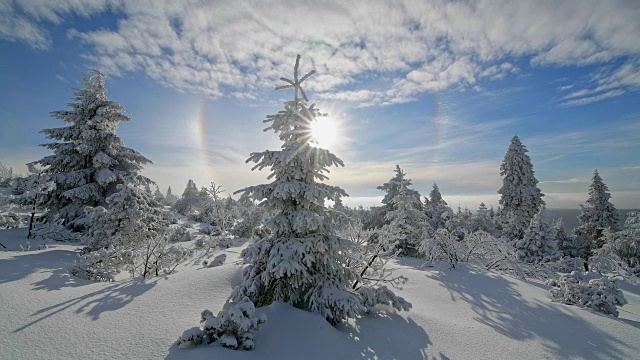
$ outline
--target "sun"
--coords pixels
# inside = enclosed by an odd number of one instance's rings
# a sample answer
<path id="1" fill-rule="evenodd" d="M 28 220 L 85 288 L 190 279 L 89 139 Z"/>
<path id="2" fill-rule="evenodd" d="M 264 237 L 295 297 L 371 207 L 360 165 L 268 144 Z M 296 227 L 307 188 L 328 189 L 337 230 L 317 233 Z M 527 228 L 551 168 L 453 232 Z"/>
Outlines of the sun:
<path id="1" fill-rule="evenodd" d="M 329 118 L 322 118 L 314 120 L 311 124 L 311 132 L 312 138 L 318 145 L 321 148 L 327 149 L 335 145 L 337 138 L 337 127 L 335 121 Z"/>

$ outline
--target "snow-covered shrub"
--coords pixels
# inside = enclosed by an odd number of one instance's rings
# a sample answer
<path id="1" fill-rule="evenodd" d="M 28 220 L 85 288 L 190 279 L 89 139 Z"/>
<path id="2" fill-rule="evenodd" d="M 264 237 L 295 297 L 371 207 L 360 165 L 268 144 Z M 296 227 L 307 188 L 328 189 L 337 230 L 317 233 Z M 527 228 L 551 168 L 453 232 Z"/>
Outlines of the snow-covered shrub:
<path id="1" fill-rule="evenodd" d="M 235 224 L 230 233 L 239 238 L 250 238 L 254 234 L 254 230 L 260 227 L 264 221 L 266 214 L 265 209 L 259 206 L 252 206 L 246 213 L 242 220 Z"/>
<path id="2" fill-rule="evenodd" d="M 208 310 L 204 310 L 201 314 L 200 327 L 191 328 L 185 331 L 178 339 L 175 343 L 181 348 L 189 348 L 200 345 L 203 343 L 211 344 L 217 340 L 225 347 L 231 349 L 237 349 L 250 350 L 255 348 L 255 334 L 267 320 L 266 314 L 256 314 L 254 304 L 246 297 L 239 302 L 229 304 L 228 308 L 219 312 L 218 316 L 214 316 L 212 312 Z"/>
<path id="3" fill-rule="evenodd" d="M 612 315 L 618 317 L 618 312 L 617 307 L 621 307 L 627 303 L 622 291 L 618 289 L 621 277 L 605 277 L 584 281 L 579 272 L 574 271 L 569 274 L 563 274 L 558 279 L 551 280 L 546 283 L 554 288 L 549 290 L 551 300 L 557 302 L 589 308 L 595 311 Z"/>
<path id="4" fill-rule="evenodd" d="M 395 298 L 386 300 L 381 304 L 403 304 L 402 309 L 407 309 L 412 306 L 402 298 L 391 293 L 385 293 L 388 289 L 381 284 L 388 284 L 397 288 L 405 284 L 409 279 L 403 276 L 394 276 L 393 271 L 387 267 L 388 262 L 397 256 L 400 250 L 396 250 L 398 239 L 398 233 L 393 224 L 384 225 L 381 229 L 363 229 L 361 221 L 357 220 L 348 223 L 346 227 L 340 232 L 340 238 L 344 245 L 344 252 L 348 258 L 346 265 L 352 268 L 356 273 L 360 274 L 360 278 L 353 284 L 352 289 L 358 292 L 367 309 L 375 299 L 383 300 L 384 294 L 396 296 Z M 376 292 L 378 288 L 383 289 L 381 293 Z"/>
<path id="5" fill-rule="evenodd" d="M 170 210 L 165 212 L 166 218 L 169 224 L 173 225 L 174 224 L 178 224 L 179 220 L 174 211 Z"/>
<path id="6" fill-rule="evenodd" d="M 219 226 L 212 225 L 208 224 L 202 224 L 200 227 L 200 232 L 207 235 L 213 236 L 217 236 L 222 234 L 222 231 Z"/>
<path id="7" fill-rule="evenodd" d="M 153 255 L 151 263 L 152 264 L 147 271 L 147 276 L 152 276 L 167 275 L 173 273 L 178 265 L 189 259 L 192 255 L 192 250 L 189 249 L 182 246 L 166 246 L 166 242 L 161 245 L 163 246 L 159 246 Z"/>
<path id="8" fill-rule="evenodd" d="M 107 248 L 94 251 L 89 251 L 79 254 L 80 260 L 71 270 L 72 275 L 88 280 L 109 282 L 115 280 L 115 276 L 125 269 L 131 272 L 135 272 L 135 255 L 133 251 L 127 250 L 123 250 L 113 246 Z"/>
<path id="9" fill-rule="evenodd" d="M 17 228 L 24 226 L 24 224 L 23 220 L 21 216 L 13 212 L 9 212 L 5 215 L 0 214 L 0 229 L 4 229 Z"/>
<path id="10" fill-rule="evenodd" d="M 193 239 L 192 234 L 188 231 L 186 226 L 179 226 L 169 230 L 169 241 L 170 243 L 191 241 Z"/>
<path id="11" fill-rule="evenodd" d="M 200 249 L 204 249 L 208 253 L 212 249 L 224 247 L 220 243 L 221 241 L 225 242 L 226 238 L 215 237 L 209 236 L 203 236 L 201 235 L 196 237 L 194 244 L 195 248 Z"/>
<path id="12" fill-rule="evenodd" d="M 228 248 L 232 246 L 233 244 L 233 239 L 229 237 L 222 237 L 218 239 L 218 246 L 221 248 Z"/>
<path id="13" fill-rule="evenodd" d="M 5 188 L 10 186 L 11 181 L 14 177 L 14 173 L 13 169 L 9 166 L 2 163 L 0 163 L 0 187 L 4 187 Z"/>
<path id="14" fill-rule="evenodd" d="M 582 271 L 585 267 L 585 260 L 579 257 L 573 257 L 565 256 L 555 261 L 546 263 L 545 266 L 549 269 L 555 272 L 560 273 L 570 273 L 574 271 Z"/>
<path id="15" fill-rule="evenodd" d="M 630 268 L 625 261 L 616 254 L 608 250 L 604 245 L 603 248 L 596 250 L 594 255 L 590 257 L 588 262 L 590 271 L 602 274 L 614 274 L 624 276 L 629 276 L 634 274 L 638 275 L 637 268 Z"/>
<path id="16" fill-rule="evenodd" d="M 21 251 L 26 252 L 31 250 L 31 244 L 29 240 L 27 240 L 25 244 L 26 245 L 20 245 Z"/>
<path id="17" fill-rule="evenodd" d="M 32 233 L 33 237 L 39 237 L 45 240 L 51 241 L 74 242 L 78 242 L 82 240 L 80 233 L 74 232 L 68 229 L 68 228 L 61 224 L 61 221 L 54 221 L 46 223 L 36 223 L 33 228 Z"/>
<path id="18" fill-rule="evenodd" d="M 456 264 L 461 260 L 460 256 L 462 243 L 460 242 L 457 234 L 445 229 L 438 229 L 432 236 L 428 236 L 422 239 L 418 249 L 421 255 L 429 262 L 441 260 L 448 262 L 451 268 L 455 268 Z"/>
<path id="19" fill-rule="evenodd" d="M 207 262 L 207 266 L 210 267 L 216 267 L 222 265 L 226 261 L 227 255 L 225 254 L 220 254 L 218 255 L 209 261 Z"/>
<path id="20" fill-rule="evenodd" d="M 604 246 L 596 252 L 599 254 L 614 254 L 626 263 L 626 266 L 633 272 L 640 275 L 640 213 L 634 211 L 629 213 L 622 230 L 615 232 L 610 229 L 606 229 L 603 233 Z"/>

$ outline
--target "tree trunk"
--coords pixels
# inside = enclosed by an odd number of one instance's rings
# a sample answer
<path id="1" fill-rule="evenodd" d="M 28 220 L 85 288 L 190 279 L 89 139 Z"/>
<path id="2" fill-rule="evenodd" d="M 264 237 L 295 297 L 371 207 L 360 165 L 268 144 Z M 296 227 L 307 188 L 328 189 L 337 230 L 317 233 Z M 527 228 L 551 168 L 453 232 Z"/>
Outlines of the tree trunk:
<path id="1" fill-rule="evenodd" d="M 32 212 L 31 214 L 27 238 L 30 239 L 33 237 L 31 231 L 32 233 L 33 224 L 36 208 L 38 193 L 36 193 L 35 196 L 33 204 Z"/>

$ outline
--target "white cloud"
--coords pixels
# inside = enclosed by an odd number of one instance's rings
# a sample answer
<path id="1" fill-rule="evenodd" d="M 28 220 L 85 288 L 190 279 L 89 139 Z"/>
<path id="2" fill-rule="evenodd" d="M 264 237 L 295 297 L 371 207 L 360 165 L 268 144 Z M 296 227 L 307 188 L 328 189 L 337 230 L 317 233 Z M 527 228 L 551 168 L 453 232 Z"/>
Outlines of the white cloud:
<path id="1" fill-rule="evenodd" d="M 119 20 L 115 28 L 80 32 L 72 29 L 69 35 L 85 43 L 90 51 L 84 55 L 102 70 L 115 74 L 139 70 L 163 85 L 214 96 L 252 97 L 256 89 L 272 87 L 283 74 L 288 74 L 291 61 L 297 53 L 304 53 L 306 70 L 317 68 L 319 76 L 308 82 L 309 88 L 318 92 L 332 92 L 320 96 L 343 101 L 353 101 L 363 106 L 376 106 L 413 101 L 420 93 L 437 91 L 457 86 L 472 86 L 482 79 L 499 79 L 519 70 L 513 66 L 513 59 L 530 59 L 533 66 L 604 64 L 616 59 L 637 58 L 640 54 L 640 7 L 630 1 L 539 1 L 523 3 L 504 0 L 453 1 L 431 1 L 306 2 L 290 1 L 273 2 L 255 1 L 126 1 L 107 0 L 73 1 L 21 0 L 0 4 L 0 14 L 5 21 L 0 26 L 0 37 L 12 41 L 23 41 L 38 49 L 45 49 L 52 44 L 45 27 L 50 24 L 71 25 L 64 22 L 69 15 L 90 17 L 99 12 L 112 11 Z M 612 97 L 637 88 L 640 83 L 637 61 L 631 60 L 615 68 L 606 76 L 594 80 L 591 97 L 568 101 L 566 105 L 579 105 Z M 380 88 L 367 94 L 358 88 L 363 80 L 373 79 L 380 82 Z"/>

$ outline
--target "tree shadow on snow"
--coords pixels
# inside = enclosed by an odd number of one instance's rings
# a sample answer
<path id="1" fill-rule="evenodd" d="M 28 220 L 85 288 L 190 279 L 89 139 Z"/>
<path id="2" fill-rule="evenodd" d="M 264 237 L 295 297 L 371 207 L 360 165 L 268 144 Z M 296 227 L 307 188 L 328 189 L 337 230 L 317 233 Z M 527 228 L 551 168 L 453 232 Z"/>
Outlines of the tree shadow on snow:
<path id="1" fill-rule="evenodd" d="M 76 251 L 55 249 L 37 250 L 25 252 L 17 252 L 12 257 L 0 260 L 0 284 L 18 281 L 27 277 L 32 274 L 43 270 L 52 272 L 53 282 L 59 275 L 64 277 L 63 273 L 67 270 L 62 270 L 78 258 Z M 63 282 L 72 283 L 68 279 Z M 54 287 L 62 286 L 51 284 Z M 46 287 L 46 284 L 41 285 Z"/>
<path id="2" fill-rule="evenodd" d="M 476 314 L 474 320 L 507 337 L 517 340 L 540 340 L 552 358 L 597 358 L 624 359 L 625 355 L 618 348 L 632 348 L 632 344 L 628 344 L 595 327 L 577 315 L 577 311 L 587 311 L 580 309 L 553 303 L 543 303 L 536 300 L 526 301 L 514 286 L 514 282 L 502 276 L 486 272 L 480 272 L 469 270 L 437 272 L 427 275 L 437 281 L 448 290 L 453 302 L 460 300 L 467 302 Z"/>
<path id="3" fill-rule="evenodd" d="M 428 359 L 427 352 L 427 347 L 432 344 L 425 330 L 413 321 L 410 317 L 405 318 L 391 309 L 379 305 L 373 314 L 355 319 L 351 319 L 346 323 L 337 327 L 341 332 L 349 336 L 359 354 L 359 358 L 368 359 L 378 358 L 383 359 Z M 440 359 L 447 359 L 441 353 Z M 358 358 L 354 356 L 349 358 Z"/>
<path id="4" fill-rule="evenodd" d="M 138 279 L 131 280 L 108 284 L 98 284 L 103 286 L 99 290 L 53 305 L 41 309 L 32 314 L 35 319 L 12 332 L 17 333 L 27 328 L 59 313 L 63 312 L 73 307 L 77 307 L 75 313 L 80 314 L 84 314 L 92 318 L 92 320 L 98 320 L 103 313 L 118 310 L 124 307 L 136 298 L 153 288 L 159 279 L 148 280 Z"/>

